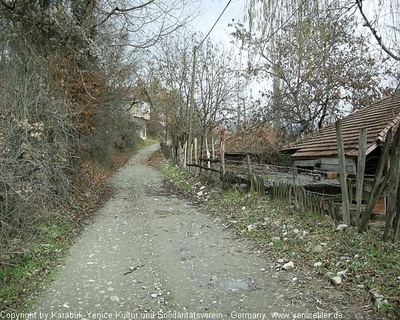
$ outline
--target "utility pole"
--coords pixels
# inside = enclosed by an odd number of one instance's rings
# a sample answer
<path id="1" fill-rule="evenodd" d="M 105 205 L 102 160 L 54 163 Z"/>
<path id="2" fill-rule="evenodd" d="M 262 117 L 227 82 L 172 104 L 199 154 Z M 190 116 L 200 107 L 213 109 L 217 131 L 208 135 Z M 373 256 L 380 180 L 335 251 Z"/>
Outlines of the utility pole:
<path id="1" fill-rule="evenodd" d="M 197 46 L 194 46 L 193 49 L 192 73 L 191 82 L 191 90 L 190 88 L 191 94 L 190 98 L 189 115 L 189 123 L 188 144 L 188 150 L 190 150 L 191 145 L 192 141 L 192 137 L 193 133 L 192 133 L 194 104 L 194 99 L 195 79 L 196 59 Z M 188 162 L 191 163 L 191 153 L 188 158 Z"/>

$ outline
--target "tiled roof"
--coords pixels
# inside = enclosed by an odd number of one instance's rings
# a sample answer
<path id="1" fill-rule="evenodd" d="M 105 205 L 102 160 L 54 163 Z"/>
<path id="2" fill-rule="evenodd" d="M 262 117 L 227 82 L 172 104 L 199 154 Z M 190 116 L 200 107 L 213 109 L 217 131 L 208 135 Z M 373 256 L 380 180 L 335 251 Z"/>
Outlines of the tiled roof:
<path id="1" fill-rule="evenodd" d="M 367 154 L 385 141 L 388 130 L 393 127 L 396 128 L 400 121 L 400 93 L 397 93 L 392 96 L 384 99 L 369 106 L 354 112 L 342 120 L 342 127 L 345 151 L 346 155 L 350 157 L 357 157 L 358 151 L 359 129 L 363 128 L 367 128 Z M 292 157 L 299 158 L 326 157 L 332 157 L 337 156 L 337 149 L 336 128 L 334 123 L 322 129 L 311 136 L 299 141 L 284 147 L 282 151 L 288 153 L 292 153 Z"/>

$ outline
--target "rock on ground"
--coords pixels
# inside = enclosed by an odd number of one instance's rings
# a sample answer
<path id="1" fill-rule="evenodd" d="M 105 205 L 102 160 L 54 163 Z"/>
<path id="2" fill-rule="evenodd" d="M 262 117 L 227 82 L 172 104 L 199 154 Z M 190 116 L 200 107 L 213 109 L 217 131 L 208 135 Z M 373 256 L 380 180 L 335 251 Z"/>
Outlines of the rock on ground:
<path id="1" fill-rule="evenodd" d="M 40 295 L 29 311 L 50 314 L 81 312 L 83 318 L 92 319 L 94 313 L 115 318 L 123 312 L 130 318 L 146 312 L 166 313 L 174 311 L 179 312 L 217 313 L 228 319 L 232 317 L 232 313 L 266 313 L 266 319 L 271 319 L 272 312 L 342 312 L 346 319 L 353 318 L 356 310 L 352 310 L 348 296 L 332 288 L 328 289 L 326 279 L 318 280 L 293 281 L 293 272 L 281 272 L 260 267 L 270 264 L 268 257 L 259 254 L 249 242 L 239 238 L 219 224 L 208 214 L 173 192 L 156 170 L 147 166 L 143 162 L 157 147 L 151 147 L 140 152 L 115 174 L 111 182 L 117 192 L 115 196 L 99 211 L 95 222 L 87 228 L 76 242 L 54 280 Z M 340 308 L 341 303 L 348 303 L 346 307 Z"/>

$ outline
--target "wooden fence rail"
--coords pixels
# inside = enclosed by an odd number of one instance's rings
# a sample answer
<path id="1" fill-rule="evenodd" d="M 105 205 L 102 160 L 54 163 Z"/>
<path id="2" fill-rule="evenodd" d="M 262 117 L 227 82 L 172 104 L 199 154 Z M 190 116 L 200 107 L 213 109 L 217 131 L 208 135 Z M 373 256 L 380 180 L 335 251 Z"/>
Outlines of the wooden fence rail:
<path id="1" fill-rule="evenodd" d="M 324 173 L 302 169 L 298 172 L 297 168 L 252 163 L 252 153 L 242 153 L 242 158 L 235 159 L 229 158 L 225 160 L 225 130 L 221 131 L 218 144 L 213 138 L 203 137 L 199 139 L 194 138 L 192 144 L 187 141 L 179 141 L 171 146 L 171 156 L 174 162 L 196 173 L 204 171 L 209 174 L 216 173 L 220 179 L 224 189 L 230 188 L 241 191 L 257 192 L 262 195 L 269 195 L 274 201 L 293 204 L 305 211 L 320 215 L 329 215 L 335 222 L 342 221 L 348 225 L 358 226 L 360 232 L 366 231 L 371 220 L 386 221 L 383 239 L 399 240 L 400 236 L 400 146 L 400 129 L 394 134 L 389 129 L 380 158 L 377 170 L 373 176 L 373 184 L 370 176 L 365 175 L 366 149 L 367 133 L 365 129 L 360 129 L 358 162 L 356 175 L 348 175 L 345 164 L 345 153 L 342 132 L 341 121 L 337 121 L 336 128 L 340 169 L 340 183 L 327 183 L 330 195 L 317 192 L 313 188 L 313 183 L 318 183 L 314 176 L 320 179 Z M 387 197 L 388 204 L 385 216 L 375 216 L 374 210 L 378 200 L 383 196 Z M 340 187 L 339 193 L 330 190 Z M 313 181 L 306 180 L 312 175 Z M 321 190 L 327 190 L 324 185 Z M 276 171 L 269 170 L 274 167 Z"/>

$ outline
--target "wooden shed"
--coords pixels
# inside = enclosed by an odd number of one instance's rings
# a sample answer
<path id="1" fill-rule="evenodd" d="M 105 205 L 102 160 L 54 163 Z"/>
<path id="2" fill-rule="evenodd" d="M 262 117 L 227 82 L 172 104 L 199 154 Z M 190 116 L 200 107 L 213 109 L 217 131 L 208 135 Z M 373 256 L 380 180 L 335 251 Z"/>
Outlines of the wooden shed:
<path id="1" fill-rule="evenodd" d="M 386 98 L 354 112 L 342 120 L 342 125 L 346 162 L 346 168 L 349 173 L 356 173 L 356 168 L 358 152 L 359 132 L 361 128 L 367 128 L 367 143 L 366 174 L 373 174 L 375 173 L 383 145 L 385 141 L 387 133 L 390 128 L 396 129 L 400 121 L 400 92 L 396 92 L 393 96 Z M 337 147 L 336 130 L 335 125 L 333 124 L 326 127 L 306 138 L 286 146 L 281 151 L 290 154 L 296 166 L 308 169 L 335 172 L 339 172 L 339 164 Z"/>

